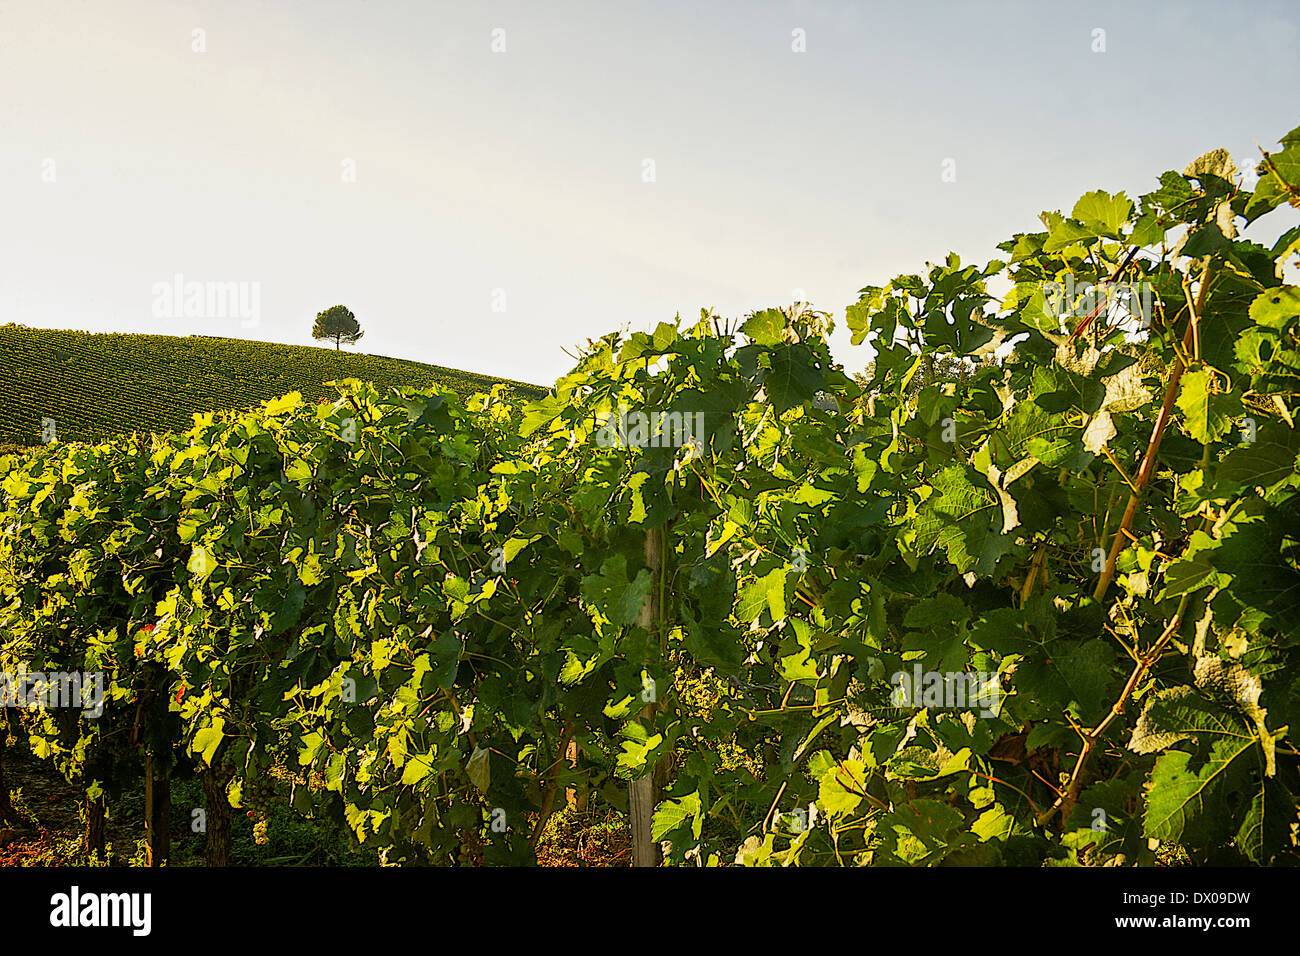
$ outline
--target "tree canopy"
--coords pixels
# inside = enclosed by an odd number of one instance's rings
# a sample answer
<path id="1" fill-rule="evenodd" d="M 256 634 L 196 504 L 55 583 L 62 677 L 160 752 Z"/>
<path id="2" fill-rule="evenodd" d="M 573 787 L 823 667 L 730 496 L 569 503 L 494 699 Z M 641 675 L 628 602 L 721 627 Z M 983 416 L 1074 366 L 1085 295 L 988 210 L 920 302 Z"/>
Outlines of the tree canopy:
<path id="1" fill-rule="evenodd" d="M 313 338 L 320 340 L 333 339 L 338 350 L 342 343 L 353 344 L 363 337 L 364 333 L 352 311 L 343 305 L 336 305 L 318 313 L 312 332 Z"/>

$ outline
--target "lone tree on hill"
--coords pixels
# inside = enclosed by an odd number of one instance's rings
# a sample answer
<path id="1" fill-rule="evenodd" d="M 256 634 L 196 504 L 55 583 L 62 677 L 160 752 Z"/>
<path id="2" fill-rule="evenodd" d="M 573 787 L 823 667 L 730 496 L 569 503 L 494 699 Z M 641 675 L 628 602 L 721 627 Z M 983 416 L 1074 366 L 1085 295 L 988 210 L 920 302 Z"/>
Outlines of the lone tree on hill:
<path id="1" fill-rule="evenodd" d="M 354 315 L 349 309 L 342 305 L 336 305 L 318 313 L 312 332 L 313 337 L 318 340 L 334 339 L 337 351 L 343 341 L 352 344 L 363 337 L 364 333 Z"/>

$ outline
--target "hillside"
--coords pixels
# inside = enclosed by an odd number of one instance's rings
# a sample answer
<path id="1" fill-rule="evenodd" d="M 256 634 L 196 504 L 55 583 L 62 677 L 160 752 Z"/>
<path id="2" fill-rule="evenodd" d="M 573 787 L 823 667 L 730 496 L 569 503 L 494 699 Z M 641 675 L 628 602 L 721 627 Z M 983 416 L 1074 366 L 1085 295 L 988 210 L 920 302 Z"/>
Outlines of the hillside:
<path id="1" fill-rule="evenodd" d="M 482 375 L 402 359 L 334 351 L 330 349 L 201 336 L 181 337 L 31 329 L 14 325 L 0 326 L 0 444 L 34 445 L 42 440 L 42 419 L 53 419 L 60 441 L 84 441 L 130 431 L 163 431 L 189 428 L 195 412 L 249 408 L 293 390 L 313 401 L 334 393 L 323 383 L 353 377 L 383 385 L 426 387 L 434 383 L 465 395 L 488 389 L 499 380 Z M 544 394 L 537 386 L 509 381 L 516 395 L 532 397 Z"/>

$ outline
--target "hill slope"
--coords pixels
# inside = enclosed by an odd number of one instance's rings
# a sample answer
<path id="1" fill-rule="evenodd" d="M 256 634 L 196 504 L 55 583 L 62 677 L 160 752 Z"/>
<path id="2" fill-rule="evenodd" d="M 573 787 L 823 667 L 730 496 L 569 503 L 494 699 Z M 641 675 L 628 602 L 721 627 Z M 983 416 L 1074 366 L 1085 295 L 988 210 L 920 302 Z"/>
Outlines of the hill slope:
<path id="1" fill-rule="evenodd" d="M 42 419 L 54 419 L 59 441 L 87 441 L 125 432 L 182 430 L 191 426 L 193 413 L 252 407 L 287 392 L 298 391 L 311 402 L 335 393 L 323 383 L 352 376 L 381 385 L 426 387 L 434 383 L 465 395 L 488 390 L 499 379 L 402 359 L 339 352 L 329 349 L 220 338 L 97 333 L 31 329 L 8 324 L 0 327 L 0 444 L 35 445 L 42 441 Z M 508 381 L 517 397 L 537 397 L 545 392 L 536 386 Z"/>

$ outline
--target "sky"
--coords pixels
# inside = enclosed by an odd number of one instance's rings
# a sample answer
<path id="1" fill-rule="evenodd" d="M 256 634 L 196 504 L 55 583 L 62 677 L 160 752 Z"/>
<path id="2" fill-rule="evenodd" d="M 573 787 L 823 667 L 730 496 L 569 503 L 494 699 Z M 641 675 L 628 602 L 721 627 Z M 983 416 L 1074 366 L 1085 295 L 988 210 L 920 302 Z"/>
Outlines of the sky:
<path id="1" fill-rule="evenodd" d="M 438 3 L 413 0 L 153 0 L 0 0 L 0 320 L 34 327 L 228 336 L 307 345 L 316 312 L 344 303 L 367 331 L 356 349 L 549 385 L 573 364 L 563 349 L 620 328 L 645 329 L 710 308 L 728 317 L 801 299 L 835 316 L 834 356 L 853 371 L 871 354 L 850 344 L 843 312 L 862 288 L 940 261 L 950 251 L 980 264 L 998 255 L 996 244 L 1094 189 L 1150 192 L 1160 174 L 1219 146 L 1243 160 L 1300 123 L 1300 3 L 776 2 L 717 0 Z M 244 308 L 195 315 L 165 298 L 180 276 L 183 283 L 239 284 Z M 1271 239 L 1297 220 L 1290 210 L 1267 217 L 1247 234 Z"/>

